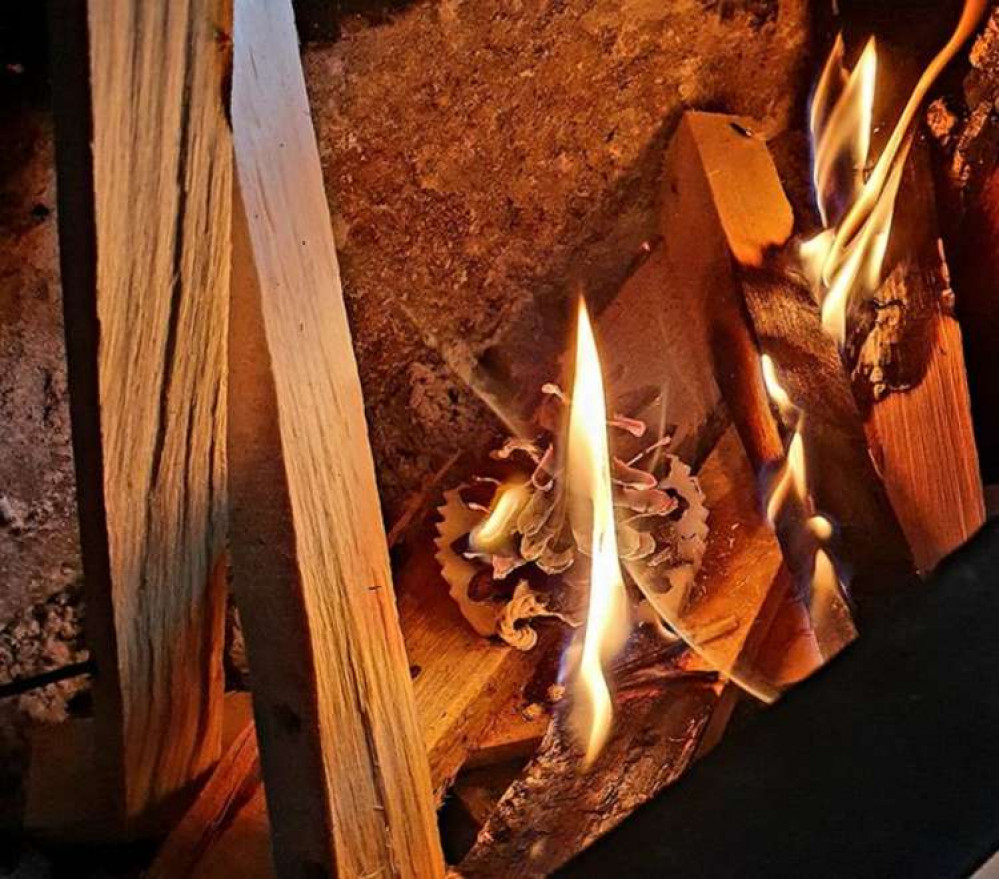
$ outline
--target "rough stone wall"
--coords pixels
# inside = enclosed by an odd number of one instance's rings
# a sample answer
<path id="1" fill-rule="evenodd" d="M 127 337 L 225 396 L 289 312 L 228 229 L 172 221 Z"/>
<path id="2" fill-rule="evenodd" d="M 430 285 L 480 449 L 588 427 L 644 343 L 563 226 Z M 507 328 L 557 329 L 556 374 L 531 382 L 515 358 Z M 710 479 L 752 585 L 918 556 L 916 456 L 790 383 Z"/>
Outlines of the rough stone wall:
<path id="1" fill-rule="evenodd" d="M 598 309 L 620 284 L 642 243 L 656 233 L 656 194 L 662 153 L 683 107 L 724 109 L 760 118 L 770 132 L 786 127 L 810 80 L 806 49 L 809 32 L 806 0 L 444 0 L 412 4 L 376 26 L 360 19 L 344 21 L 340 40 L 304 51 L 306 70 L 387 517 L 393 518 L 409 495 L 453 453 L 482 447 L 499 423 L 489 409 L 522 412 L 564 343 L 564 318 L 575 289 L 583 286 Z"/>
<path id="2" fill-rule="evenodd" d="M 0 262 L 0 682 L 29 676 L 82 658 L 79 605 L 81 566 L 79 553 L 59 279 L 51 125 L 44 111 L 30 110 L 11 114 L 0 127 Z M 15 804 L 24 758 L 22 735 L 25 721 L 58 721 L 66 718 L 68 699 L 86 685 L 79 678 L 0 701 L 0 826 L 7 820 Z"/>

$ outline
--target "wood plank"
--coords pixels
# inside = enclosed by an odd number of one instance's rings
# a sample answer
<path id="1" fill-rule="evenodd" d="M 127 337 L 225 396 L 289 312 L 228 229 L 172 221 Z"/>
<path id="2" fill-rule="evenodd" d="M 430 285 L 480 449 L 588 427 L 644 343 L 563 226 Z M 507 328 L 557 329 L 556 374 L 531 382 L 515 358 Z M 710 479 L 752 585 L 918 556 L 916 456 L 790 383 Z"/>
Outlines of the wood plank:
<path id="1" fill-rule="evenodd" d="M 937 318 L 927 370 L 920 383 L 911 389 L 892 392 L 872 406 L 865 425 L 872 454 L 885 483 L 887 494 L 911 545 L 918 569 L 930 572 L 939 561 L 969 539 L 985 522 L 985 505 L 972 422 L 960 327 L 955 319 L 942 313 Z"/>
<path id="2" fill-rule="evenodd" d="M 852 372 L 852 388 L 864 415 L 868 443 L 890 499 L 920 571 L 927 572 L 972 535 L 984 521 L 984 500 L 973 428 L 960 329 L 952 317 L 954 297 L 939 235 L 933 180 L 926 144 L 919 140 L 910 151 L 902 178 L 885 262 L 891 269 L 879 290 L 867 302 L 858 302 L 852 310 L 852 330 L 844 358 Z"/>
<path id="3" fill-rule="evenodd" d="M 455 773 L 482 738 L 503 704 L 524 687 L 544 658 L 543 647 L 528 653 L 480 637 L 466 625 L 449 594 L 433 559 L 433 545 L 427 536 L 405 561 L 395 579 L 400 597 L 400 617 L 411 665 L 417 711 L 429 760 L 436 799 L 439 805 Z M 218 766 L 192 810 L 199 818 L 184 821 L 169 837 L 158 856 L 153 875 L 167 879 L 169 864 L 180 862 L 190 865 L 190 879 L 224 879 L 237 873 L 246 879 L 271 879 L 274 875 L 270 854 L 270 825 L 256 761 L 226 757 Z M 241 794 L 248 783 L 256 784 L 252 795 Z"/>
<path id="4" fill-rule="evenodd" d="M 223 687 L 221 657 L 225 585 L 223 556 L 225 524 L 225 355 L 230 263 L 231 143 L 223 105 L 224 81 L 230 8 L 228 0 L 185 0 L 167 5 L 125 0 L 79 3 L 56 1 L 52 6 L 53 96 L 56 121 L 60 243 L 73 433 L 86 590 L 88 643 L 100 670 L 95 679 L 96 753 L 111 803 L 128 832 L 144 833 L 175 809 L 219 754 Z"/>
<path id="5" fill-rule="evenodd" d="M 772 197 L 773 179 L 762 175 L 763 186 L 750 189 L 719 186 L 720 195 L 713 198 L 705 178 L 674 173 L 671 169 L 689 167 L 696 159 L 696 144 L 681 124 L 666 157 L 659 237 L 610 305 L 598 317 L 605 371 L 612 404 L 617 410 L 646 421 L 655 430 L 668 423 L 676 427 L 674 450 L 690 463 L 699 465 L 721 435 L 726 423 L 722 394 L 748 394 L 753 405 L 766 398 L 762 386 L 736 384 L 727 378 L 745 373 L 759 355 L 744 317 L 741 295 L 735 276 L 732 253 L 748 261 L 760 260 L 767 249 L 787 242 L 794 220 L 787 202 Z M 750 174 L 757 153 L 738 139 L 733 149 Z M 778 458 L 782 452 L 777 435 L 765 437 L 771 457 Z M 726 117 L 741 131 L 753 130 L 757 123 L 740 117 Z"/>
<path id="6" fill-rule="evenodd" d="M 231 409 L 228 449 L 232 475 L 233 568 L 253 678 L 254 708 L 278 875 L 407 876 L 430 879 L 444 874 L 428 765 L 421 743 L 407 659 L 399 624 L 360 385 L 341 288 L 332 233 L 290 1 L 238 0 L 235 10 L 232 117 L 238 199 L 233 229 L 234 267 L 230 346 Z"/>
<path id="7" fill-rule="evenodd" d="M 683 663 L 648 661 L 646 644 L 632 645 L 617 670 L 615 728 L 604 752 L 588 772 L 580 773 L 581 756 L 559 715 L 551 724 L 536 755 L 501 800 L 458 870 L 469 879 L 511 876 L 537 877 L 546 876 L 591 842 L 618 824 L 633 810 L 680 777 L 701 750 L 709 731 L 715 742 L 733 707 L 725 685 L 704 677 L 704 662 L 698 658 Z M 718 638 L 716 658 L 726 666 L 752 668 L 752 653 L 761 642 L 761 629 L 753 626 L 757 618 L 770 619 L 772 598 L 783 591 L 771 589 L 783 566 L 775 537 L 757 509 L 756 479 L 734 430 L 729 430 L 700 470 L 711 516 L 711 534 L 699 585 L 702 596 L 694 613 L 706 624 L 724 615 L 737 621 L 735 627 Z M 716 712 L 722 713 L 717 726 L 713 724 Z"/>

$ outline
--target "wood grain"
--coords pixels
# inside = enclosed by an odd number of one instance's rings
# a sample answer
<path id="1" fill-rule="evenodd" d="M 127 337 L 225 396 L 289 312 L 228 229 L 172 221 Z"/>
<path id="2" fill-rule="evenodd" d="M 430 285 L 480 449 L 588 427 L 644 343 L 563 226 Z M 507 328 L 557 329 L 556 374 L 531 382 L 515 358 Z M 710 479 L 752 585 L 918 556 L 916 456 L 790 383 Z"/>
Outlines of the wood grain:
<path id="1" fill-rule="evenodd" d="M 972 425 L 960 327 L 952 317 L 941 314 L 938 319 L 927 371 L 919 384 L 910 390 L 895 391 L 873 405 L 867 420 L 867 436 L 891 501 L 912 548 L 918 569 L 929 572 L 939 561 L 970 538 L 985 522 L 985 504 Z"/>
<path id="2" fill-rule="evenodd" d="M 431 877 L 444 875 L 428 765 L 420 737 L 407 659 L 399 624 L 359 379 L 351 341 L 290 1 L 238 0 L 235 10 L 232 121 L 239 198 L 236 209 L 230 371 L 232 399 L 228 445 L 232 471 L 233 560 L 236 586 L 253 676 L 254 704 L 278 876 L 309 875 Z"/>
<path id="3" fill-rule="evenodd" d="M 415 547 L 395 578 L 400 597 L 400 619 L 409 657 L 418 714 L 437 803 L 441 802 L 452 778 L 484 736 L 503 705 L 530 680 L 538 663 L 544 660 L 543 648 L 527 653 L 480 637 L 465 624 L 436 566 L 429 536 L 418 551 Z M 190 865 L 190 879 L 222 879 L 237 874 L 245 879 L 271 879 L 274 875 L 270 853 L 270 826 L 257 761 L 225 755 L 183 823 L 171 833 L 158 856 L 154 876 L 168 878 L 167 866 L 179 862 Z M 247 783 L 255 786 L 252 794 L 243 795 Z M 247 747 L 256 748 L 254 738 Z"/>
<path id="4" fill-rule="evenodd" d="M 52 11 L 61 260 L 74 444 L 86 585 L 88 642 L 99 667 L 95 688 L 96 753 L 113 805 L 130 832 L 144 832 L 176 807 L 176 801 L 216 760 L 220 747 L 222 691 L 221 645 L 225 587 L 223 555 L 225 526 L 225 361 L 230 261 L 231 143 L 222 102 L 226 68 L 230 8 L 226 0 L 184 0 L 166 5 L 124 0 L 83 3 L 57 2 Z"/>

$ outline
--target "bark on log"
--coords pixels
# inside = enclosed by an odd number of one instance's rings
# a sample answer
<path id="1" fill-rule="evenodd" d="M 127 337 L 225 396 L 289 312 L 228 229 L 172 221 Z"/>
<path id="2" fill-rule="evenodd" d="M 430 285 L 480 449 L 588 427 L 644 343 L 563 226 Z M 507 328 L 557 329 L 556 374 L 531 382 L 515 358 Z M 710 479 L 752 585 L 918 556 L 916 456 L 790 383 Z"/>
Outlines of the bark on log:
<path id="1" fill-rule="evenodd" d="M 399 625 L 358 375 L 343 301 L 329 215 L 301 67 L 290 1 L 237 0 L 235 11 L 232 119 L 238 196 L 234 228 L 234 269 L 230 353 L 231 404 L 228 449 L 232 475 L 233 556 L 235 580 L 253 676 L 254 708 L 271 822 L 276 870 L 281 877 L 392 875 L 421 879 L 444 875 L 428 766 L 421 743 L 407 659 Z"/>
<path id="2" fill-rule="evenodd" d="M 701 749 L 710 729 L 715 742 L 720 731 L 712 727 L 720 711 L 722 727 L 732 709 L 723 685 L 712 681 L 699 658 L 688 657 L 681 663 L 649 660 L 656 646 L 638 636 L 616 672 L 615 727 L 607 747 L 587 773 L 579 773 L 581 755 L 557 716 L 521 778 L 508 790 L 459 869 L 469 879 L 510 876 L 541 877 L 551 872 L 681 775 Z M 712 530 L 700 582 L 700 597 L 694 612 L 706 625 L 728 614 L 737 621 L 735 628 L 720 637 L 716 649 L 719 660 L 725 666 L 748 665 L 770 620 L 770 602 L 779 591 L 771 589 L 781 569 L 781 555 L 771 531 L 757 510 L 754 474 L 733 430 L 728 432 L 705 462 L 701 476 L 708 498 Z"/>
<path id="3" fill-rule="evenodd" d="M 130 832 L 142 833 L 176 809 L 186 790 L 218 759 L 223 689 L 221 658 L 224 599 L 225 459 L 225 349 L 230 262 L 231 142 L 224 114 L 224 84 L 231 7 L 227 0 L 186 0 L 166 6 L 125 0 L 85 3 L 55 2 L 51 11 L 61 260 L 73 432 L 86 589 L 88 642 L 99 669 L 95 685 L 96 753 L 114 812 Z"/>

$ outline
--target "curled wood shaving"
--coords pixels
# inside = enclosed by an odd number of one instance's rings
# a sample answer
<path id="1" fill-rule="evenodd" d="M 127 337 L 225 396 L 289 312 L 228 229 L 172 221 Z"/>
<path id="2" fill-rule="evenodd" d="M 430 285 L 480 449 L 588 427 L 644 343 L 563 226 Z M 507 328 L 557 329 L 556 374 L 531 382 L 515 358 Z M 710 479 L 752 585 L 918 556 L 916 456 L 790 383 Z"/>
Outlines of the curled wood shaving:
<path id="1" fill-rule="evenodd" d="M 452 598 L 478 633 L 498 637 L 521 650 L 531 649 L 538 640 L 531 621 L 550 616 L 575 626 L 581 622 L 588 584 L 587 540 L 574 534 L 568 522 L 563 476 L 553 438 L 558 432 L 549 432 L 540 439 L 510 439 L 488 457 L 506 469 L 501 479 L 486 475 L 446 493 L 438 528 L 437 557 Z M 664 450 L 670 437 L 655 439 L 644 452 L 627 461 L 612 456 L 611 469 L 616 514 L 618 551 L 627 578 L 650 598 L 643 604 L 653 612 L 665 637 L 682 610 L 702 560 L 707 540 L 707 512 L 699 485 L 686 464 Z M 490 514 L 491 504 L 511 479 L 527 486 L 528 496 L 509 523 L 509 535 L 493 544 L 493 554 L 468 550 L 468 534 Z M 645 435 L 645 423 L 616 414 L 607 426 L 635 437 Z M 569 399 L 555 384 L 542 388 L 554 405 L 568 405 Z"/>

